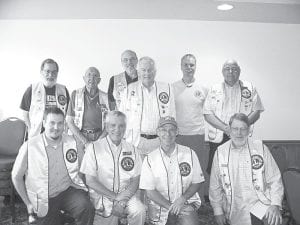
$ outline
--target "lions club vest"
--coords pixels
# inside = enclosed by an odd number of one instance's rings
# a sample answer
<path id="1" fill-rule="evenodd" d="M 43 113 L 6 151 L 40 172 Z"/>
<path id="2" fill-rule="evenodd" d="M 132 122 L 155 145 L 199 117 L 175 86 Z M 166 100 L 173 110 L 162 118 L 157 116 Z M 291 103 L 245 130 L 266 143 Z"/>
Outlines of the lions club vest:
<path id="1" fill-rule="evenodd" d="M 160 149 L 156 149 L 156 150 L 150 153 L 145 159 L 150 167 L 154 177 L 156 186 L 155 189 L 162 194 L 164 198 L 168 199 L 170 201 L 169 191 L 168 174 L 162 157 L 162 153 Z M 189 188 L 192 183 L 193 171 L 193 163 L 192 150 L 185 146 L 177 145 L 177 154 L 178 166 L 180 170 L 181 182 L 181 188 L 182 186 L 181 195 Z M 149 199 L 148 206 L 148 213 L 151 224 L 160 225 L 166 224 L 168 217 L 168 210 L 161 206 L 150 200 Z M 194 193 L 196 194 L 190 198 L 186 203 L 194 203 L 198 208 L 202 204 L 198 193 Z"/>
<path id="2" fill-rule="evenodd" d="M 264 170 L 265 166 L 264 161 L 264 147 L 262 141 L 257 140 L 253 142 L 251 139 L 248 139 L 248 148 L 251 159 L 252 169 L 251 171 L 253 186 L 259 200 L 266 205 L 270 205 L 270 192 L 269 188 L 265 186 L 264 181 L 265 180 L 264 175 Z M 232 199 L 234 195 L 235 189 L 234 191 L 234 186 L 231 185 L 231 179 L 233 176 L 230 171 L 230 167 L 229 160 L 232 143 L 233 142 L 229 141 L 224 144 L 220 146 L 217 151 L 217 155 L 219 164 L 220 175 L 221 181 L 225 196 L 226 201 L 224 205 L 224 211 L 227 218 L 231 218 Z"/>
<path id="3" fill-rule="evenodd" d="M 137 156 L 136 150 L 134 146 L 122 140 L 121 144 L 121 149 L 118 158 L 114 158 L 110 144 L 107 137 L 92 143 L 95 159 L 97 172 L 99 181 L 107 188 L 113 192 L 118 193 L 125 190 L 130 183 L 130 178 L 136 177 L 135 170 L 135 163 Z M 110 217 L 112 212 L 113 203 L 114 202 L 104 196 L 99 194 L 91 188 L 89 188 L 90 198 L 94 205 L 96 210 L 96 214 L 105 217 Z M 117 179 L 119 179 L 119 185 L 115 184 L 115 176 L 117 174 L 115 171 L 115 164 L 118 164 L 119 176 Z"/>
<path id="4" fill-rule="evenodd" d="M 31 127 L 30 128 L 28 136 L 32 137 L 39 134 L 41 130 L 42 126 L 42 123 L 45 109 L 46 101 L 46 92 L 43 84 L 41 83 L 35 83 L 37 84 L 32 84 L 32 90 L 31 103 L 29 113 L 29 118 Z M 56 84 L 56 94 L 55 92 L 57 108 L 58 107 L 59 108 L 66 114 L 67 106 L 67 102 L 66 87 L 62 85 L 58 84 Z"/>
<path id="5" fill-rule="evenodd" d="M 43 137 L 42 133 L 28 140 L 28 168 L 26 176 L 25 181 L 26 188 L 29 199 L 33 206 L 35 211 L 39 217 L 43 217 L 47 215 L 49 198 L 48 193 L 48 180 L 48 158 L 44 143 Z M 65 164 L 67 170 L 72 182 L 77 185 L 85 189 L 86 189 L 85 185 L 81 178 L 78 176 L 79 166 L 77 154 L 76 142 L 73 137 L 63 134 L 63 152 Z"/>
<path id="6" fill-rule="evenodd" d="M 113 95 L 115 99 L 116 103 L 117 109 L 119 109 L 121 100 L 121 95 L 125 93 L 127 93 L 127 83 L 125 75 L 125 72 L 119 74 L 114 76 L 114 84 Z"/>
<path id="7" fill-rule="evenodd" d="M 248 115 L 252 112 L 253 102 L 253 88 L 252 84 L 246 81 L 241 81 L 240 79 L 239 83 L 240 87 L 240 96 L 237 96 L 240 105 L 239 112 Z M 223 105 L 225 101 L 225 90 L 224 83 L 220 84 L 218 84 L 213 86 L 211 92 L 211 96 L 212 106 L 213 104 L 215 109 L 214 111 L 215 115 L 223 121 L 224 120 L 223 115 L 224 117 L 223 110 Z M 219 143 L 222 141 L 223 137 L 223 131 L 219 130 L 207 123 L 208 129 L 208 140 L 211 142 Z"/>

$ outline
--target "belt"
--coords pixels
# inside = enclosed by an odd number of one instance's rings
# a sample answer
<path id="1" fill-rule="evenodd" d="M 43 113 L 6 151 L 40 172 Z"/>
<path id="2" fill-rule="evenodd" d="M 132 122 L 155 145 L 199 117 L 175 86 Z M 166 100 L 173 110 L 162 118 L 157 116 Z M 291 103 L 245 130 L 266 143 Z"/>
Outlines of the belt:
<path id="1" fill-rule="evenodd" d="M 101 128 L 96 128 L 94 129 L 82 129 L 81 132 L 89 134 L 93 134 L 99 132 L 103 131 L 102 130 Z"/>
<path id="2" fill-rule="evenodd" d="M 158 137 L 157 135 L 152 135 L 144 134 L 140 134 L 141 137 L 148 139 L 154 139 Z"/>

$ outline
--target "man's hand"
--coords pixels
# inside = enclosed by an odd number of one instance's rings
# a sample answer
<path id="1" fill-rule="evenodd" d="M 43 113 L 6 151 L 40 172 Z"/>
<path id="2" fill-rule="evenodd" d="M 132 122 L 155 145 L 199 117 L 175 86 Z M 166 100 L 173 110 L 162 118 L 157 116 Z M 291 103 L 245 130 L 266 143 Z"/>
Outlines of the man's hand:
<path id="1" fill-rule="evenodd" d="M 115 199 L 117 201 L 125 201 L 127 204 L 127 200 L 128 202 L 130 198 L 131 198 L 130 193 L 126 191 L 121 191 L 123 192 L 118 193 Z"/>
<path id="2" fill-rule="evenodd" d="M 30 203 L 27 205 L 27 211 L 29 216 L 28 217 L 28 223 L 31 224 L 35 222 L 36 221 L 34 209 L 33 205 Z"/>
<path id="3" fill-rule="evenodd" d="M 114 201 L 113 209 L 112 210 L 112 214 L 117 217 L 122 218 L 127 217 L 126 212 L 125 214 L 126 202 L 124 201 Z"/>
<path id="4" fill-rule="evenodd" d="M 218 225 L 226 225 L 227 223 L 226 219 L 224 214 L 220 214 L 222 215 L 215 215 L 215 219 Z"/>
<path id="5" fill-rule="evenodd" d="M 267 221 L 269 225 L 278 225 L 282 223 L 282 218 L 281 213 L 279 209 L 279 206 L 275 205 L 271 205 L 267 210 L 265 215 L 264 217 Z"/>
<path id="6" fill-rule="evenodd" d="M 183 196 L 180 196 L 180 197 L 176 199 L 172 205 L 170 206 L 169 211 L 171 213 L 177 215 L 179 215 L 180 212 L 183 207 L 186 200 Z"/>

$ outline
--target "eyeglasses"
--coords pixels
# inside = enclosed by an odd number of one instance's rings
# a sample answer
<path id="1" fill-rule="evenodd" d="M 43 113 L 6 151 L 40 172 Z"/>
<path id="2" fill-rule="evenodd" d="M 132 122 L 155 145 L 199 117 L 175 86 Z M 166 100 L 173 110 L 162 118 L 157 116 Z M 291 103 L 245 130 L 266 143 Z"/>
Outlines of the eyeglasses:
<path id="1" fill-rule="evenodd" d="M 249 129 L 250 128 L 243 128 L 235 127 L 231 127 L 231 131 L 235 133 L 239 133 L 239 132 L 243 133 L 247 133 Z"/>
<path id="2" fill-rule="evenodd" d="M 239 68 L 237 67 L 224 67 L 223 70 L 227 72 L 231 72 L 229 71 L 235 72 L 239 72 Z"/>
<path id="3" fill-rule="evenodd" d="M 43 70 L 44 73 L 48 75 L 50 74 L 53 75 L 57 75 L 58 71 L 56 70 L 53 71 L 49 70 Z"/>

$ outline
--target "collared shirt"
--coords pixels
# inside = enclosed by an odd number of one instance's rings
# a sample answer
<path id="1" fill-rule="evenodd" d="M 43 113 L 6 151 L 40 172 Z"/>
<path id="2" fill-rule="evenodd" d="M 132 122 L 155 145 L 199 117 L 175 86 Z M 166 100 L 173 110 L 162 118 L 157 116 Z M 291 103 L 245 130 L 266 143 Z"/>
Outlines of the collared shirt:
<path id="1" fill-rule="evenodd" d="M 82 129 L 102 129 L 102 108 L 99 102 L 99 90 L 96 91 L 98 92 L 94 95 L 96 96 L 91 97 L 86 89 L 84 91 L 84 110 L 82 124 Z M 73 91 L 71 97 L 71 103 L 68 108 L 67 115 L 70 116 L 75 117 L 75 113 L 74 108 L 75 110 L 75 105 L 76 91 Z"/>
<path id="2" fill-rule="evenodd" d="M 172 84 L 174 92 L 176 109 L 176 118 L 179 130 L 179 134 L 184 135 L 189 135 L 204 134 L 205 127 L 204 123 L 203 108 L 204 103 L 207 93 L 207 88 L 195 81 L 191 84 L 185 86 L 184 81 L 180 80 Z"/>
<path id="3" fill-rule="evenodd" d="M 160 119 L 158 102 L 156 93 L 155 84 L 153 84 L 149 91 L 146 87 L 145 88 L 141 82 L 141 86 L 143 95 L 143 107 L 142 112 L 141 129 L 141 133 L 148 134 L 156 134 L 156 130 Z"/>
<path id="4" fill-rule="evenodd" d="M 244 225 L 251 225 L 250 210 L 259 200 L 253 185 L 252 178 L 252 164 L 249 150 L 247 144 L 240 148 L 236 148 L 232 146 L 230 150 L 229 169 L 233 175 L 230 178 L 233 191 L 232 202 L 232 214 L 230 224 L 235 225 L 243 224 Z M 265 148 L 264 155 L 265 177 L 265 182 L 269 185 L 271 197 L 271 205 L 281 205 L 281 193 L 283 190 L 280 172 L 275 161 L 266 146 Z M 222 207 L 224 199 L 223 197 L 224 193 L 220 179 L 220 175 L 219 164 L 217 154 L 215 154 L 210 179 L 210 190 L 209 195 L 211 204 L 214 210 L 214 214 L 217 215 L 224 214 Z"/>
<path id="5" fill-rule="evenodd" d="M 160 151 L 156 153 L 158 153 L 157 157 L 162 157 L 164 164 L 168 174 L 168 178 L 170 198 L 171 202 L 173 202 L 182 195 L 181 191 L 182 191 L 180 170 L 178 163 L 178 152 L 177 147 L 169 157 L 160 147 Z M 140 182 L 140 189 L 151 190 L 155 190 L 156 186 L 155 177 L 154 177 L 150 167 L 146 160 L 144 160 L 142 167 Z M 195 152 L 193 150 L 192 152 L 193 168 L 193 172 L 192 183 L 200 183 L 204 181 L 203 173 L 202 172 L 199 161 Z M 186 154 L 190 154 L 189 152 Z"/>
<path id="6" fill-rule="evenodd" d="M 240 106 L 241 93 L 241 89 L 239 81 L 232 86 L 233 87 L 229 86 L 226 82 L 223 82 L 223 85 L 225 93 L 224 92 L 225 98 L 223 103 L 222 116 L 222 121 L 227 124 L 228 124 L 231 117 L 233 115 L 238 112 L 239 112 Z M 261 100 L 255 88 L 253 90 L 253 95 L 252 99 L 253 103 L 252 111 L 264 111 L 264 108 Z M 212 94 L 213 93 L 209 92 L 206 100 L 204 106 L 204 114 L 214 114 L 214 113 L 216 106 L 210 101 Z"/>

